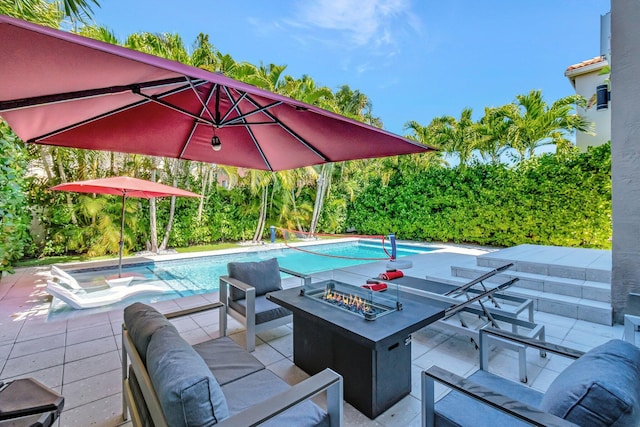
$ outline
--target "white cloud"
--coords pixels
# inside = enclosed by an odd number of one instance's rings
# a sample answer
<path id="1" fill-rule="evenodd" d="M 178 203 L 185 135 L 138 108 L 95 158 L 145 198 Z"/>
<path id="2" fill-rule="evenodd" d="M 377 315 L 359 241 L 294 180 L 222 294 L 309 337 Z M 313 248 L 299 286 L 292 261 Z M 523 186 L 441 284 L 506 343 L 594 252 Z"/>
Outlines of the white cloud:
<path id="1" fill-rule="evenodd" d="M 409 0 L 320 0 L 312 2 L 300 2 L 294 12 L 293 21 L 287 22 L 292 25 L 329 31 L 337 33 L 342 42 L 347 42 L 357 47 L 366 45 L 381 47 L 395 44 L 394 28 L 404 27 L 407 21 L 411 22 L 414 29 L 416 20 L 411 13 Z"/>

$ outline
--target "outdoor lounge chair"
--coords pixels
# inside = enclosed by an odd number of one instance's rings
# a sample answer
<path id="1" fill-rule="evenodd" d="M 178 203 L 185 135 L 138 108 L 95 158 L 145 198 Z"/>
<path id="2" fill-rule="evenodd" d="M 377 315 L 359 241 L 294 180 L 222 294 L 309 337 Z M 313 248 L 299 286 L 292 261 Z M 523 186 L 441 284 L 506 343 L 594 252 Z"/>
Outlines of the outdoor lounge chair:
<path id="1" fill-rule="evenodd" d="M 101 285 L 93 286 L 83 286 L 79 284 L 75 278 L 65 271 L 58 267 L 52 264 L 50 274 L 55 282 L 73 292 L 81 292 L 105 289 L 109 288 L 109 285 L 106 283 Z"/>
<path id="2" fill-rule="evenodd" d="M 451 303 L 452 307 L 446 311 L 444 318 L 438 321 L 437 325 L 452 330 L 456 333 L 468 336 L 478 349 L 479 330 L 488 325 L 500 329 L 501 325 L 509 327 L 513 333 L 524 335 L 530 338 L 545 339 L 545 332 L 544 325 L 536 324 L 533 319 L 533 301 L 529 299 L 507 295 L 502 292 L 520 279 L 514 277 L 494 287 L 487 286 L 482 282 L 506 270 L 514 264 L 509 263 L 485 273 L 461 285 L 440 282 L 408 276 L 404 276 L 384 282 L 395 284 L 407 291 L 421 296 Z M 501 345 L 518 352 L 521 382 L 528 382 L 527 374 L 526 351 L 525 346 L 503 341 Z M 520 313 L 527 311 L 527 319 L 519 318 Z M 448 321 L 455 316 L 457 321 Z M 505 303 L 500 306 L 499 299 Z M 544 357 L 544 351 L 540 355 Z"/>
<path id="3" fill-rule="evenodd" d="M 513 426 L 528 425 L 547 426 L 636 426 L 640 424 L 640 349 L 627 342 L 615 339 L 592 349 L 587 353 L 491 328 L 484 328 L 480 334 L 480 369 L 466 379 L 437 366 L 433 366 L 422 373 L 422 426 L 430 426 Z M 552 382 L 545 393 L 487 371 L 491 344 L 500 341 L 510 341 L 575 360 Z M 435 403 L 434 382 L 443 384 L 453 390 Z"/>
<path id="4" fill-rule="evenodd" d="M 143 284 L 127 287 L 105 288 L 107 289 L 84 293 L 74 292 L 52 281 L 47 281 L 47 285 L 46 289 L 48 293 L 64 302 L 75 309 L 84 309 L 100 307 L 119 302 L 131 297 L 147 294 L 161 294 L 167 292 L 168 290 L 155 285 L 147 284 Z"/>
<path id="5" fill-rule="evenodd" d="M 280 267 L 276 257 L 268 260 L 257 262 L 232 262 L 227 265 L 229 275 L 220 277 L 220 301 L 227 304 L 227 312 L 246 327 L 246 349 L 251 352 L 255 349 L 255 335 L 259 332 L 287 324 L 292 322 L 292 315 L 290 311 L 266 299 L 266 293 L 282 289 L 280 272 L 310 280 L 308 276 Z"/>

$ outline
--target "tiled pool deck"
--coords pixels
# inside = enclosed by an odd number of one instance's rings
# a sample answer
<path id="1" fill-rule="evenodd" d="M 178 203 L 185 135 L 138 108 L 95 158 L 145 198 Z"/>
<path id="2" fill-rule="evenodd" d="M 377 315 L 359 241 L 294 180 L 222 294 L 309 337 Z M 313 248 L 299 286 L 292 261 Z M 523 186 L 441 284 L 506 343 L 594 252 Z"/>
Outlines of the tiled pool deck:
<path id="1" fill-rule="evenodd" d="M 45 290 L 49 268 L 18 268 L 15 274 L 3 276 L 0 282 L 0 377 L 3 381 L 32 376 L 65 396 L 65 407 L 59 421 L 58 426 L 116 426 L 124 424 L 121 417 L 121 381 L 120 358 L 122 309 L 57 320 L 48 320 L 50 298 Z M 420 426 L 420 372 L 434 363 L 466 377 L 478 368 L 478 352 L 469 340 L 435 324 L 414 333 L 412 344 L 412 393 L 373 421 L 345 403 L 345 426 Z M 608 326 L 537 312 L 534 321 L 545 324 L 547 341 L 583 350 L 587 350 L 612 338 L 623 338 L 623 325 Z M 290 383 L 296 383 L 308 376 L 292 363 L 292 331 L 289 325 L 260 334 L 254 355 L 270 369 Z M 415 276 L 450 277 L 450 266 L 487 252 L 483 249 L 448 246 L 439 251 L 410 257 L 414 266 L 406 273 Z M 530 386 L 544 391 L 567 362 L 560 357 L 549 355 L 547 359 L 541 359 L 532 350 L 528 358 L 528 376 Z M 174 322 L 185 338 L 193 344 L 217 335 L 217 314 L 193 316 Z M 516 379 L 518 370 L 516 355 L 506 350 L 492 356 L 490 365 L 492 370 Z M 165 301 L 155 305 L 159 310 L 165 312 L 218 300 L 217 292 L 205 295 Z M 360 279 L 372 277 L 384 270 L 386 263 L 378 262 L 348 268 L 335 274 Z M 242 344 L 244 337 L 239 324 L 229 317 L 230 335 Z"/>

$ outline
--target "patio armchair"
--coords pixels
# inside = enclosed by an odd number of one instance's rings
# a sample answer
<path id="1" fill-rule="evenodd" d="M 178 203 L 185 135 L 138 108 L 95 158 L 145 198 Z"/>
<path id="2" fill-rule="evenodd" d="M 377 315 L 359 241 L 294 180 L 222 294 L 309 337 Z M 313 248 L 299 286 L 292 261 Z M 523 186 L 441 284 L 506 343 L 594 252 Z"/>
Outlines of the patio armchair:
<path id="1" fill-rule="evenodd" d="M 291 323 L 293 314 L 288 310 L 266 299 L 266 293 L 275 291 L 282 290 L 281 272 L 308 280 L 310 277 L 288 269 L 280 267 L 276 257 L 265 261 L 253 262 L 232 262 L 227 264 L 228 274 L 220 277 L 220 301 L 226 304 L 228 314 L 243 324 L 246 329 L 246 349 L 251 352 L 255 349 L 255 337 L 257 333 Z"/>
<path id="2" fill-rule="evenodd" d="M 480 332 L 480 369 L 466 379 L 437 366 L 433 366 L 422 373 L 422 426 L 456 426 L 460 425 L 489 426 L 509 425 L 566 426 L 634 426 L 640 424 L 640 349 L 622 340 L 614 339 L 585 353 L 573 349 L 518 335 L 510 332 L 487 327 Z M 519 344 L 575 360 L 551 383 L 545 394 L 522 384 L 492 373 L 488 371 L 489 354 L 493 344 L 511 340 Z M 437 382 L 453 390 L 436 403 L 434 386 Z"/>

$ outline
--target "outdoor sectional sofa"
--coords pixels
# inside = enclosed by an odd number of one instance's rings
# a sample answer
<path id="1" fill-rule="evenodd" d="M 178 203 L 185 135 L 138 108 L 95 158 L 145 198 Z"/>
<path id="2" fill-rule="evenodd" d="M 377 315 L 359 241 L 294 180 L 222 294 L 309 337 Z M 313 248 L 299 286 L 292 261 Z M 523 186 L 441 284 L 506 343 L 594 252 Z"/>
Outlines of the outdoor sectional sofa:
<path id="1" fill-rule="evenodd" d="M 223 426 L 247 426 L 259 424 L 278 426 L 288 425 L 303 426 L 342 426 L 343 394 L 342 377 L 329 368 L 293 386 L 289 385 L 267 368 L 256 358 L 228 337 L 223 336 L 191 346 L 181 336 L 169 319 L 218 308 L 220 317 L 220 331 L 224 331 L 226 312 L 224 303 L 216 302 L 203 306 L 163 315 L 148 305 L 135 303 L 125 308 L 122 339 L 123 418 L 130 416 L 134 426 L 200 426 L 217 424 Z M 309 399 L 326 391 L 326 412 Z"/>

